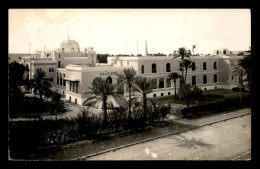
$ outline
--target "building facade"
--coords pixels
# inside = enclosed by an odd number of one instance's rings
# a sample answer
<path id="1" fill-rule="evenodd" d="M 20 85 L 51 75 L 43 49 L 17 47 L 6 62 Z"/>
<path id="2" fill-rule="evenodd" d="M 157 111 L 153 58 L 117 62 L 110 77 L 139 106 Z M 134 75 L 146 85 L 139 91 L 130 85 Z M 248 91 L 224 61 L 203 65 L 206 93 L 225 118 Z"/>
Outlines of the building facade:
<path id="1" fill-rule="evenodd" d="M 170 72 L 177 72 L 181 74 L 180 66 L 180 58 L 173 58 L 173 56 L 148 56 L 147 48 L 146 46 L 145 56 L 110 56 L 107 58 L 108 62 L 107 64 L 102 64 L 98 63 L 96 53 L 92 47 L 86 49 L 82 52 L 78 43 L 75 41 L 68 38 L 61 43 L 60 48 L 53 51 L 46 50 L 42 51 L 40 55 L 24 56 L 22 59 L 21 63 L 29 67 L 29 78 L 32 78 L 38 68 L 46 72 L 46 76 L 49 80 L 52 86 L 52 90 L 64 95 L 67 101 L 73 102 L 81 106 L 90 94 L 86 94 L 93 85 L 95 78 L 100 77 L 105 78 L 110 83 L 117 84 L 117 74 L 125 68 L 133 68 L 137 71 L 137 76 L 147 77 L 153 79 L 156 86 L 150 94 L 149 92 L 148 97 L 161 97 L 169 95 L 174 95 L 174 86 L 173 81 L 167 78 Z M 237 77 L 232 76 L 232 72 L 237 62 L 237 60 L 244 56 L 233 55 L 228 49 L 215 50 L 213 55 L 201 56 L 190 56 L 193 63 L 192 68 L 188 69 L 187 74 L 187 83 L 197 86 L 204 90 L 217 89 L 219 88 L 230 89 L 237 85 Z M 127 88 L 124 88 L 124 95 L 127 99 Z M 179 80 L 177 80 L 177 88 L 179 88 Z"/>

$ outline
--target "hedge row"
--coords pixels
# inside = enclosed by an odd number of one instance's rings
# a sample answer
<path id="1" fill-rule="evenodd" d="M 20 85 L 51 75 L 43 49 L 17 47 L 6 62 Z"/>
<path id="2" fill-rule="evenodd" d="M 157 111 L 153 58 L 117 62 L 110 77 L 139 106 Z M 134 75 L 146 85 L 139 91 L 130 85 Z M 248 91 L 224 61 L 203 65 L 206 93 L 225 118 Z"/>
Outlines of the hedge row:
<path id="1" fill-rule="evenodd" d="M 198 116 L 202 115 L 209 114 L 216 112 L 226 111 L 235 108 L 241 108 L 245 107 L 250 106 L 250 96 L 246 96 L 248 97 L 242 97 L 240 102 L 240 98 L 230 98 L 223 101 L 217 102 L 212 103 L 204 105 L 195 106 L 182 109 L 181 112 L 184 118 L 190 118 L 194 116 Z"/>
<path id="2" fill-rule="evenodd" d="M 160 120 L 163 115 L 160 115 L 160 111 L 156 109 L 148 109 L 147 118 L 145 119 L 143 118 L 141 110 L 137 109 L 132 113 L 133 116 L 130 122 L 128 121 L 126 111 L 122 112 L 119 110 L 108 113 L 108 124 L 104 127 L 102 124 L 102 115 L 88 115 L 88 111 L 77 117 L 72 119 L 45 120 L 23 121 L 9 121 L 9 145 L 10 153 L 11 157 L 22 158 L 29 158 L 28 155 L 34 152 L 37 148 L 68 143 L 77 141 L 85 139 L 97 139 L 98 137 L 102 137 L 110 133 L 119 132 L 129 130 L 133 130 L 146 127 L 148 125 L 156 123 L 156 121 Z M 166 107 L 159 107 L 162 108 Z"/>

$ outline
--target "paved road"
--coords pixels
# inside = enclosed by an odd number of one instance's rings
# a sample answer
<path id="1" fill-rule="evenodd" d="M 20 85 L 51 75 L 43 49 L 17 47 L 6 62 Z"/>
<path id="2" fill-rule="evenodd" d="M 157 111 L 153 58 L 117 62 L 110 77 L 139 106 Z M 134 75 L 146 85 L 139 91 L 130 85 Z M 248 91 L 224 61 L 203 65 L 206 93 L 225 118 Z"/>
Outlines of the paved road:
<path id="1" fill-rule="evenodd" d="M 140 144 L 118 150 L 114 152 L 110 152 L 96 156 L 91 157 L 83 160 L 229 160 L 234 159 L 239 156 L 251 151 L 251 115 L 248 115 L 241 117 L 217 123 L 211 125 L 188 131 L 178 134 Z M 247 159 L 251 159 L 248 156 Z"/>

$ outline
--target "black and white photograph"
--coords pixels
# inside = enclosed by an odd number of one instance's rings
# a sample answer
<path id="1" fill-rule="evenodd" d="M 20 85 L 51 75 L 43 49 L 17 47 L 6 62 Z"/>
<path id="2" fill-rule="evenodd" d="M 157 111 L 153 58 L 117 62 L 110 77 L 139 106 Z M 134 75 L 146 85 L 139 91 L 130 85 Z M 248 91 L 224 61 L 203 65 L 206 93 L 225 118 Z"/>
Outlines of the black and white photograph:
<path id="1" fill-rule="evenodd" d="M 251 44 L 251 10 L 246 8 L 241 9 L 225 8 L 165 8 L 45 8 L 8 8 L 8 161 L 15 161 L 166 161 L 251 161 L 251 122 L 252 92 Z"/>

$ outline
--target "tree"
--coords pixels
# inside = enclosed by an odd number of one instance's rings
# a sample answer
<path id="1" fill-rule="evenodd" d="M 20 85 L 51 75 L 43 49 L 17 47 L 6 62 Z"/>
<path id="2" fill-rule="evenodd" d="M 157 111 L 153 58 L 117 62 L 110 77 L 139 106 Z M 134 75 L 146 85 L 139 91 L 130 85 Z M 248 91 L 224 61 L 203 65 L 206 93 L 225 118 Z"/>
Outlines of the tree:
<path id="1" fill-rule="evenodd" d="M 177 53 L 174 52 L 173 55 L 174 55 L 174 59 L 180 57 L 181 59 L 181 72 L 182 70 L 180 84 L 182 85 L 184 81 L 183 73 L 184 69 L 183 70 L 184 66 L 184 59 L 185 57 L 190 58 L 191 52 L 184 47 L 182 47 L 178 49 Z"/>
<path id="2" fill-rule="evenodd" d="M 169 79 L 173 80 L 175 88 L 174 87 L 175 93 L 175 102 L 176 100 L 176 81 L 179 77 L 180 79 L 180 77 L 179 73 L 175 72 L 171 72 L 168 76 Z"/>
<path id="3" fill-rule="evenodd" d="M 183 64 L 183 65 L 185 68 L 185 79 L 184 80 L 186 84 L 187 72 L 190 67 L 191 69 L 192 67 L 192 61 L 189 59 L 184 59 Z"/>
<path id="4" fill-rule="evenodd" d="M 252 69 L 251 64 L 251 48 L 250 46 L 250 50 L 247 51 L 247 54 L 245 54 L 244 58 L 243 58 L 239 60 L 238 61 L 238 65 L 244 72 L 247 78 L 246 79 L 248 82 L 249 91 L 251 92 L 252 88 L 251 83 L 252 85 L 251 80 L 251 67 Z"/>
<path id="5" fill-rule="evenodd" d="M 119 97 L 115 95 L 116 91 L 115 92 L 115 87 L 114 85 L 107 82 L 106 81 L 106 80 L 100 77 L 97 77 L 93 84 L 94 88 L 88 88 L 92 90 L 89 92 L 84 93 L 86 94 L 90 94 L 91 96 L 85 100 L 83 104 L 84 106 L 95 107 L 101 102 L 102 102 L 103 121 L 103 126 L 106 126 L 107 124 L 107 118 L 108 98 L 109 96 L 114 97 Z"/>
<path id="6" fill-rule="evenodd" d="M 243 76 L 246 76 L 246 81 L 248 81 L 248 86 L 250 93 L 251 91 L 251 47 L 250 50 L 246 52 L 248 53 L 243 57 L 244 58 L 238 60 L 238 63 L 234 69 L 232 73 L 235 76 L 239 77 L 239 84 L 241 88 L 243 85 Z"/>
<path id="7" fill-rule="evenodd" d="M 137 79 L 136 77 L 135 88 L 136 89 L 141 93 L 142 97 L 141 96 L 142 100 L 143 106 L 144 119 L 146 119 L 147 115 L 147 94 L 153 91 L 151 90 L 154 88 L 154 84 L 152 80 L 147 78 L 148 77 L 138 77 Z"/>
<path id="8" fill-rule="evenodd" d="M 203 92 L 202 92 L 201 88 L 200 90 L 197 86 L 192 86 L 189 84 L 184 83 L 179 89 L 179 95 L 185 99 L 187 104 L 187 107 L 189 107 L 189 102 L 191 98 L 194 99 L 195 99 L 201 96 Z"/>
<path id="9" fill-rule="evenodd" d="M 164 122 L 164 119 L 167 117 L 168 113 L 169 115 L 172 109 L 172 107 L 170 105 L 166 106 L 167 105 L 163 105 L 161 106 L 160 107 L 160 113 L 163 120 Z"/>
<path id="10" fill-rule="evenodd" d="M 129 96 L 128 105 L 128 118 L 130 121 L 131 117 L 131 94 L 133 86 L 133 85 L 135 82 L 136 71 L 132 68 L 125 68 L 123 71 L 118 74 L 117 73 L 118 78 L 119 86 L 123 85 L 127 85 L 129 95 L 128 98 Z"/>
<path id="11" fill-rule="evenodd" d="M 53 92 L 52 97 L 51 95 L 52 101 L 52 111 L 54 110 L 56 113 L 56 118 L 57 120 L 57 115 L 59 112 L 63 112 L 64 110 L 64 103 L 65 102 L 61 101 L 61 94 L 57 93 L 58 92 Z"/>
<path id="12" fill-rule="evenodd" d="M 8 65 L 9 70 L 8 73 L 8 97 L 9 111 L 9 115 L 12 117 L 16 117 L 19 112 L 21 112 L 21 108 L 22 102 L 24 95 L 21 90 L 21 87 L 26 84 L 27 77 L 24 81 L 24 77 L 23 76 L 25 71 L 28 71 L 28 69 L 23 65 L 16 62 L 13 62 Z"/>
<path id="13" fill-rule="evenodd" d="M 38 69 L 36 72 L 36 74 L 32 77 L 34 78 L 30 80 L 30 86 L 31 90 L 32 88 L 37 91 L 39 91 L 40 99 L 41 102 L 42 100 L 42 96 L 44 93 L 49 91 L 51 86 L 51 85 L 46 77 L 46 75 L 44 71 Z"/>

